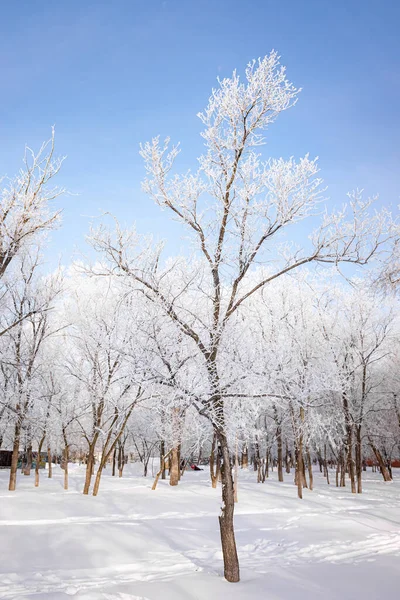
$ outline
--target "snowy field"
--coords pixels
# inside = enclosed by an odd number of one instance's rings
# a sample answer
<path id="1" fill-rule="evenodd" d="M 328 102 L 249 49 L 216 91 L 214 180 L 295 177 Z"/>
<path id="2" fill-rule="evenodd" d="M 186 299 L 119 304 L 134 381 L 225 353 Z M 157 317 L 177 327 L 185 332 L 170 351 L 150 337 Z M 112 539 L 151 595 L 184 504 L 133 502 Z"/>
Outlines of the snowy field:
<path id="1" fill-rule="evenodd" d="M 242 473 L 235 519 L 242 580 L 239 584 L 229 584 L 223 579 L 217 515 L 219 511 L 220 491 L 211 489 L 207 470 L 198 473 L 187 472 L 178 488 L 171 488 L 166 481 L 160 481 L 156 492 L 150 489 L 153 479 L 133 475 L 132 467 L 121 480 L 104 474 L 98 498 L 81 495 L 84 469 L 71 465 L 70 491 L 62 490 L 62 471 L 56 466 L 51 481 L 42 470 L 40 489 L 33 488 L 33 477 L 19 477 L 17 492 L 7 492 L 8 471 L 0 471 L 0 522 L 1 528 L 0 599 L 64 600 L 69 597 L 85 600 L 202 600 L 210 599 L 249 600 L 311 600 L 315 599 L 366 600 L 398 600 L 400 592 L 400 474 L 396 473 L 394 483 L 384 484 L 378 474 L 365 473 L 363 496 L 352 496 L 348 488 L 328 487 L 319 473 L 315 473 L 315 491 L 305 490 L 303 501 L 298 500 L 293 483 L 278 484 L 275 472 L 265 485 L 255 483 L 254 472 Z"/>

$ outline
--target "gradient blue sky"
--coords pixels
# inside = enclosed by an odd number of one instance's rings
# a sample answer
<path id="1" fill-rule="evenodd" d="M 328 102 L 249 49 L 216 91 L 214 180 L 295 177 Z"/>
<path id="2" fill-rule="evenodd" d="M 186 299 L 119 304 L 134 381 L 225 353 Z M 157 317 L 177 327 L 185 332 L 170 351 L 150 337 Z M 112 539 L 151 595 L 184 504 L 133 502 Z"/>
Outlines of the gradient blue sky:
<path id="1" fill-rule="evenodd" d="M 79 196 L 63 197 L 64 221 L 62 229 L 53 234 L 47 256 L 54 258 L 61 253 L 64 263 L 69 261 L 76 246 L 82 248 L 90 219 L 102 210 L 114 212 L 125 224 L 136 220 L 138 230 L 169 238 L 168 251 L 177 252 L 182 244 L 179 226 L 142 194 L 139 184 L 145 173 L 138 151 L 139 143 L 159 134 L 182 142 L 183 152 L 178 163 L 184 169 L 197 166 L 195 160 L 201 150 L 200 123 L 195 114 L 204 107 L 217 76 L 229 76 L 235 67 L 241 72 L 250 59 L 267 54 L 273 48 L 279 52 L 294 85 L 304 88 L 296 107 L 282 115 L 270 131 L 265 152 L 272 156 L 318 155 L 332 205 L 343 202 L 347 191 L 362 186 L 369 194 L 380 193 L 382 203 L 398 205 L 400 194 L 399 167 L 400 101 L 400 3 L 395 1 L 323 0 L 146 0 L 64 0 L 16 0 L 1 3 L 0 38 L 0 61 L 2 88 L 0 99 L 0 172 L 12 175 L 19 165 L 25 143 L 37 147 L 49 134 L 52 123 L 56 125 L 58 153 L 69 156 L 58 182 Z"/>

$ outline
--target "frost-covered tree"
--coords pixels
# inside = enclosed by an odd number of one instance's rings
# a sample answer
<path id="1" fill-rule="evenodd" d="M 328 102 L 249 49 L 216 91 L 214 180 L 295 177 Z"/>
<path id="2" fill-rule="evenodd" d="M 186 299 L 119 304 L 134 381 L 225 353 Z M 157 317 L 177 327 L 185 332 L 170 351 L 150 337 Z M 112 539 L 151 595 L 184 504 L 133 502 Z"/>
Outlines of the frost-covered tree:
<path id="1" fill-rule="evenodd" d="M 239 567 L 233 525 L 234 497 L 225 409 L 226 404 L 225 383 L 220 358 L 224 346 L 230 343 L 228 333 L 249 298 L 276 279 L 308 263 L 331 263 L 336 265 L 342 261 L 364 265 L 388 239 L 387 229 L 388 213 L 370 212 L 371 201 L 365 201 L 357 194 L 351 195 L 348 205 L 337 211 L 324 214 L 320 225 L 302 249 L 287 244 L 280 247 L 281 232 L 321 210 L 322 193 L 316 160 L 305 157 L 299 160 L 261 159 L 260 148 L 265 140 L 265 133 L 279 115 L 295 103 L 299 91 L 288 80 L 275 51 L 264 58 L 248 64 L 243 82 L 235 71 L 231 77 L 220 80 L 205 110 L 198 115 L 204 127 L 202 134 L 206 149 L 200 158 L 198 171 L 180 176 L 172 174 L 179 147 L 169 147 L 169 140 L 162 144 L 158 137 L 143 145 L 141 150 L 148 176 L 144 184 L 145 191 L 187 229 L 197 249 L 196 257 L 185 265 L 181 259 L 162 263 L 159 250 L 142 243 L 135 232 L 122 230 L 118 225 L 114 234 L 103 227 L 91 234 L 92 245 L 100 252 L 111 273 L 128 276 L 149 300 L 158 305 L 188 339 L 197 354 L 204 373 L 204 387 L 199 398 L 192 396 L 199 409 L 212 422 L 221 452 L 222 508 L 219 519 L 226 580 L 233 582 L 239 581 Z M 255 269 L 262 262 L 264 269 Z"/>
<path id="2" fill-rule="evenodd" d="M 32 411 L 46 394 L 43 383 L 47 373 L 44 349 L 47 340 L 54 334 L 58 327 L 52 318 L 52 309 L 62 290 L 62 274 L 58 271 L 47 277 L 39 277 L 37 271 L 39 262 L 37 253 L 27 254 L 22 257 L 18 274 L 18 280 L 11 285 L 8 297 L 8 310 L 4 318 L 12 324 L 3 338 L 6 343 L 2 356 L 2 367 L 7 385 L 7 394 L 4 400 L 8 411 L 12 414 L 13 430 L 13 452 L 9 488 L 12 492 L 16 486 L 16 474 L 21 435 L 25 426 L 29 458 L 32 453 L 32 429 L 30 421 Z"/>

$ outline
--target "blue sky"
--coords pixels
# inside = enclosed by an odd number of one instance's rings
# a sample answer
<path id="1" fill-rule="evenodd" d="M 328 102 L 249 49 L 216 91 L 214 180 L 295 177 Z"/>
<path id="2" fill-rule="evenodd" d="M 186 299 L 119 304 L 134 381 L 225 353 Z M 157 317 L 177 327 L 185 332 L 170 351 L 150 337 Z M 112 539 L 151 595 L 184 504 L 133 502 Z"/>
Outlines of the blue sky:
<path id="1" fill-rule="evenodd" d="M 19 166 L 25 142 L 37 147 L 49 134 L 51 125 L 56 124 L 57 152 L 68 157 L 58 182 L 75 194 L 59 201 L 64 210 L 64 226 L 53 235 L 48 251 L 50 261 L 59 255 L 68 263 L 76 247 L 83 248 L 90 218 L 102 211 L 113 211 L 124 223 L 136 222 L 139 230 L 169 239 L 168 252 L 179 252 L 181 229 L 143 195 L 139 186 L 145 172 L 138 151 L 139 143 L 159 134 L 181 142 L 183 151 L 179 161 L 182 170 L 196 166 L 196 158 L 201 152 L 200 123 L 195 114 L 204 107 L 217 76 L 229 76 L 235 67 L 241 72 L 248 61 L 277 49 L 294 85 L 304 88 L 296 107 L 283 114 L 269 132 L 265 153 L 272 156 L 318 156 L 332 205 L 344 202 L 346 191 L 362 186 L 369 194 L 380 193 L 382 203 L 398 205 L 400 196 L 399 166 L 400 108 L 400 3 L 394 1 L 266 0 L 149 0 L 145 2 L 133 0 L 71 0 L 60 2 L 41 0 L 2 2 L 0 28 L 0 65 L 3 85 L 0 97 L 0 173 L 12 174 Z"/>

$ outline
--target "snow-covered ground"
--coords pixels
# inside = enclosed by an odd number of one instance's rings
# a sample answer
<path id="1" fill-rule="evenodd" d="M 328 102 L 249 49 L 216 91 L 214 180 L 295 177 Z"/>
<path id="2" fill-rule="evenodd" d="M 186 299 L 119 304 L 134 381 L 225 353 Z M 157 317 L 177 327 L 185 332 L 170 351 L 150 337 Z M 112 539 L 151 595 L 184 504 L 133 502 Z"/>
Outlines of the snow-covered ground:
<path id="1" fill-rule="evenodd" d="M 127 467 L 126 477 L 120 479 L 104 474 L 98 498 L 82 496 L 84 468 L 71 465 L 70 491 L 62 490 L 62 471 L 56 466 L 51 481 L 42 470 L 40 488 L 33 488 L 33 477 L 20 476 L 17 492 L 7 492 L 8 471 L 0 471 L 0 599 L 64 600 L 70 596 L 84 600 L 195 600 L 218 599 L 241 600 L 318 600 L 397 600 L 400 596 L 400 480 L 385 485 L 378 474 L 365 473 L 365 494 L 352 496 L 348 487 L 340 489 L 327 485 L 319 473 L 315 473 L 315 491 L 305 491 L 303 500 L 298 500 L 290 477 L 283 485 L 276 482 L 276 473 L 264 484 L 256 484 L 253 472 L 242 473 L 235 519 L 242 580 L 239 584 L 229 584 L 223 578 L 217 516 L 219 512 L 220 492 L 210 487 L 207 471 L 186 473 L 180 485 L 174 489 L 161 480 L 156 491 L 151 491 L 152 478 L 143 478 Z"/>

